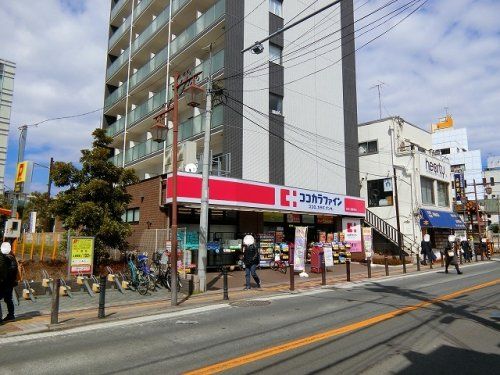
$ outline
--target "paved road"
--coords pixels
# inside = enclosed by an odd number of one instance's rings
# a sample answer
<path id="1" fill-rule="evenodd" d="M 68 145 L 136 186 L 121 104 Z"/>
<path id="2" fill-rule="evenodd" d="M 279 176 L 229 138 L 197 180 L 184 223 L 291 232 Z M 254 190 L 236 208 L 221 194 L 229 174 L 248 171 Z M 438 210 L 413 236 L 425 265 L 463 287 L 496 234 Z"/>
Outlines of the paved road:
<path id="1" fill-rule="evenodd" d="M 119 374 L 123 373 L 146 374 L 171 374 L 200 369 L 198 373 L 205 374 L 225 369 L 234 374 L 265 373 L 310 374 L 314 373 L 377 374 L 396 373 L 409 374 L 426 373 L 455 374 L 493 373 L 500 368 L 500 323 L 491 317 L 500 310 L 500 262 L 495 261 L 464 267 L 464 275 L 446 274 L 441 271 L 368 283 L 273 298 L 240 302 L 237 306 L 220 304 L 198 309 L 189 315 L 180 312 L 60 332 L 0 339 L 0 374 Z"/>

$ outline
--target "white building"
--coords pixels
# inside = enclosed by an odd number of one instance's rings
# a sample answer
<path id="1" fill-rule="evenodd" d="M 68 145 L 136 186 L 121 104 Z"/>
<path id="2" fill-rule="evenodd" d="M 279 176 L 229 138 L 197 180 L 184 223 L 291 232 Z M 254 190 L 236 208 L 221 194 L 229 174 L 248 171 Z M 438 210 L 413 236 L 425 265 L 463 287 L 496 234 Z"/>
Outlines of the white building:
<path id="1" fill-rule="evenodd" d="M 449 159 L 451 165 L 452 173 L 463 173 L 467 185 L 465 192 L 468 200 L 475 200 L 474 189 L 473 182 L 482 183 L 482 173 L 481 150 L 470 150 L 468 140 L 467 129 L 463 128 L 457 129 L 453 127 L 453 121 L 451 116 L 447 116 L 445 120 L 433 126 L 432 133 L 432 148 L 437 152 L 445 156 Z M 484 199 L 484 190 L 483 186 L 476 186 L 478 199 Z"/>
<path id="2" fill-rule="evenodd" d="M 432 149 L 432 138 L 430 133 L 398 117 L 392 117 L 358 125 L 361 197 L 367 199 L 367 222 L 383 233 L 386 224 L 376 225 L 380 218 L 391 226 L 384 237 L 390 237 L 390 232 L 397 228 L 397 219 L 395 199 L 398 195 L 400 226 L 406 248 L 418 249 L 423 233 L 430 233 L 434 246 L 439 248 L 450 232 L 464 228 L 463 222 L 452 212 L 450 183 L 451 175 L 450 164 L 446 158 L 434 156 Z M 397 196 L 395 192 L 394 177 L 397 181 Z"/>
<path id="3" fill-rule="evenodd" d="M 500 224 L 500 156 L 493 156 L 487 158 L 487 167 L 483 173 L 485 179 L 489 186 L 485 193 L 485 208 L 487 211 L 487 224 Z M 491 185 L 491 180 L 492 178 L 495 184 Z"/>
<path id="4" fill-rule="evenodd" d="M 15 71 L 16 64 L 6 60 L 0 59 L 0 194 L 3 194 L 4 190 L 4 185 L 5 167 L 7 154 L 8 138 L 11 111 L 13 96 Z"/>

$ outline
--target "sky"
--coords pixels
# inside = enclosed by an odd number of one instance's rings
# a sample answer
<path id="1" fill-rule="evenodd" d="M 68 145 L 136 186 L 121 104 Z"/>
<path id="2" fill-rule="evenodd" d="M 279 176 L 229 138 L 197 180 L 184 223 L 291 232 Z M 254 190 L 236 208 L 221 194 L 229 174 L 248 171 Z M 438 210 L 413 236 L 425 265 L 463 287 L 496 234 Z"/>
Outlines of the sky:
<path id="1" fill-rule="evenodd" d="M 456 127 L 468 129 L 470 149 L 481 149 L 483 158 L 500 154 L 499 126 L 500 110 L 500 27 L 500 0 L 429 0 L 425 6 L 391 31 L 359 50 L 356 55 L 357 70 L 358 122 L 372 121 L 379 117 L 378 91 L 372 88 L 381 81 L 382 117 L 397 115 L 427 130 L 444 115 L 447 108 L 454 118 Z M 78 162 L 80 150 L 90 146 L 92 130 L 100 126 L 103 102 L 109 10 L 110 0 L 2 0 L 0 7 L 0 57 L 17 63 L 6 172 L 6 188 L 11 190 L 18 148 L 19 126 L 57 117 L 94 112 L 82 117 L 47 122 L 36 127 L 29 127 L 25 159 L 36 161 L 32 190 L 45 191 L 50 157 L 60 161 Z M 390 0 L 355 0 L 357 18 Z M 368 40 L 369 36 L 360 36 L 356 43 L 358 48 Z M 401 0 L 397 3 L 404 4 L 410 0 Z"/>

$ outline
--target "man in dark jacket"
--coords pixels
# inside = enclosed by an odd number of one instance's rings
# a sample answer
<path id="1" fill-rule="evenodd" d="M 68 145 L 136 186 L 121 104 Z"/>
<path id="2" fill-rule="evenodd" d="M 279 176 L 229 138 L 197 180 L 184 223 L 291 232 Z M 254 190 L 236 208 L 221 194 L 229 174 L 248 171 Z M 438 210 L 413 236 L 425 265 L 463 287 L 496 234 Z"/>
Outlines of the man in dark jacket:
<path id="1" fill-rule="evenodd" d="M 458 274 L 462 274 L 462 273 L 459 268 L 457 256 L 457 250 L 455 244 L 455 236 L 450 234 L 449 239 L 449 240 L 446 245 L 444 250 L 445 264 L 445 273 L 448 273 L 448 268 L 450 264 L 454 265 Z"/>
<path id="2" fill-rule="evenodd" d="M 243 241 L 244 245 L 244 253 L 243 260 L 245 265 L 245 269 L 246 285 L 244 290 L 248 290 L 251 288 L 250 283 L 250 276 L 251 274 L 256 283 L 258 288 L 260 288 L 260 279 L 256 273 L 256 269 L 260 262 L 259 250 L 255 245 L 255 241 L 252 235 L 246 235 Z"/>
<path id="3" fill-rule="evenodd" d="M 7 316 L 3 318 L 3 322 L 15 320 L 13 297 L 12 299 L 13 289 L 17 284 L 17 276 L 18 270 L 16 258 L 11 253 L 11 244 L 5 241 L 0 247 L 1 252 L 0 257 L 2 258 L 0 266 L 2 276 L 0 276 L 0 300 L 3 299 L 7 306 L 8 312 Z M 0 321 L 2 321 L 2 313 L 0 307 Z"/>
<path id="4" fill-rule="evenodd" d="M 432 249 L 432 245 L 429 238 L 426 237 L 430 235 L 425 234 L 424 238 L 425 239 L 421 241 L 421 253 L 423 256 L 423 264 L 426 265 L 427 263 L 427 258 L 431 264 L 433 261 L 433 256 L 432 258 L 433 253 Z"/>

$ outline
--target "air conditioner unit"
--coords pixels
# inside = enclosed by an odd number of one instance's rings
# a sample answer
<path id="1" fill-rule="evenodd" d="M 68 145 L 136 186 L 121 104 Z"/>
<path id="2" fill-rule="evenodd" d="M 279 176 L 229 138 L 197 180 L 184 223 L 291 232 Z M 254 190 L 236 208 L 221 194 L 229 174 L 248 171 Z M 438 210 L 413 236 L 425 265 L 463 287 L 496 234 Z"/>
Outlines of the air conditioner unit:
<path id="1" fill-rule="evenodd" d="M 187 164 L 197 164 L 196 152 L 197 154 L 197 146 L 196 142 L 190 141 L 185 141 L 179 145 L 177 155 L 178 161 L 177 159 L 177 164 L 178 170 L 183 170 Z M 166 172 L 168 173 L 172 172 L 172 153 L 170 149 L 166 156 L 165 162 Z"/>

